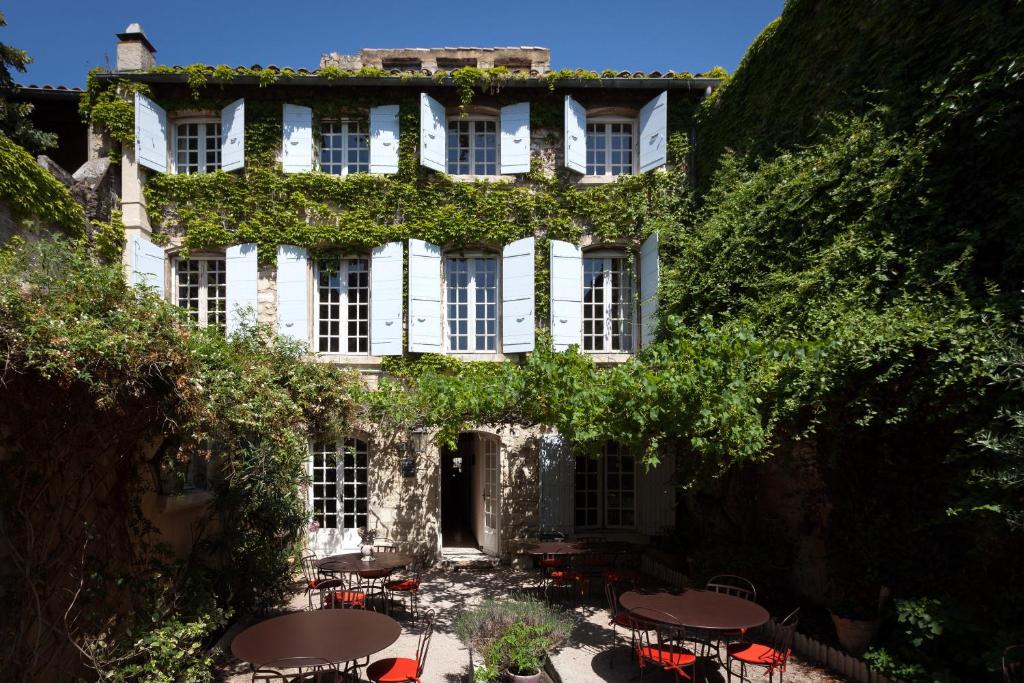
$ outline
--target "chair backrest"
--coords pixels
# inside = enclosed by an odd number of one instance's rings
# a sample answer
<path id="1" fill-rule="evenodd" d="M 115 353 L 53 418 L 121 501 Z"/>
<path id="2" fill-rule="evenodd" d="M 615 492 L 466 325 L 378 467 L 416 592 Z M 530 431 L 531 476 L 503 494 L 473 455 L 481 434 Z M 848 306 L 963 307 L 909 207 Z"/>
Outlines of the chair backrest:
<path id="1" fill-rule="evenodd" d="M 374 552 L 389 552 L 395 550 L 395 544 L 390 538 L 385 537 L 375 539 L 373 546 Z"/>
<path id="2" fill-rule="evenodd" d="M 705 586 L 705 590 L 726 594 L 741 598 L 752 602 L 756 602 L 757 594 L 756 589 L 751 581 L 745 578 L 736 575 L 722 574 L 711 578 Z"/>
<path id="3" fill-rule="evenodd" d="M 679 620 L 669 613 L 659 609 L 644 607 L 639 607 L 630 611 L 633 624 L 633 640 L 642 648 L 655 648 L 661 650 L 681 649 L 685 640 L 685 628 Z"/>
<path id="4" fill-rule="evenodd" d="M 613 581 L 605 581 L 605 585 L 604 587 L 606 600 L 612 617 L 618 614 L 621 610 L 618 599 L 615 582 Z"/>
<path id="5" fill-rule="evenodd" d="M 268 683 L 279 681 L 283 683 L 290 683 L 296 680 L 295 674 L 284 674 L 281 670 L 290 669 L 304 669 L 316 667 L 330 667 L 330 671 L 335 674 L 335 680 L 337 680 L 337 672 L 334 668 L 334 664 L 324 659 L 316 657 L 294 657 L 266 663 L 254 670 L 251 680 L 254 682 L 258 681 Z M 324 680 L 318 676 L 317 681 Z"/>
<path id="6" fill-rule="evenodd" d="M 1024 644 L 1010 645 L 1004 650 L 1002 658 L 1002 667 L 1004 683 L 1024 683 Z"/>
<path id="7" fill-rule="evenodd" d="M 307 550 L 302 553 L 301 560 L 301 564 L 304 577 L 308 585 L 312 586 L 313 582 L 318 579 L 318 572 L 315 564 L 318 558 L 315 552 Z"/>
<path id="8" fill-rule="evenodd" d="M 436 614 L 434 609 L 428 609 L 423 615 L 423 630 L 420 635 L 418 640 L 416 652 L 417 670 L 417 676 L 422 676 L 432 636 Z"/>
<path id="9" fill-rule="evenodd" d="M 796 608 L 780 621 L 777 621 L 774 631 L 770 640 L 772 648 L 775 652 L 771 667 L 784 671 L 791 652 L 793 639 L 799 622 L 799 612 L 800 608 Z"/>
<path id="10" fill-rule="evenodd" d="M 319 581 L 314 589 L 310 593 L 309 601 L 311 609 L 322 609 L 337 608 L 349 606 L 350 603 L 343 600 L 338 600 L 338 594 L 351 590 L 346 585 L 346 581 L 340 577 L 333 579 L 326 579 Z"/>

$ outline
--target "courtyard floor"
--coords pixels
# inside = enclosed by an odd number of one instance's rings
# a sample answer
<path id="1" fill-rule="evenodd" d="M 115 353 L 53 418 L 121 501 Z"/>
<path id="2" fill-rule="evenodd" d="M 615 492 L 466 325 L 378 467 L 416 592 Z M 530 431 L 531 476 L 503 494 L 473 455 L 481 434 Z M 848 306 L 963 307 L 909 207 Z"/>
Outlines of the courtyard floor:
<path id="1" fill-rule="evenodd" d="M 454 635 L 453 622 L 458 611 L 487 597 L 506 596 L 535 585 L 535 574 L 503 567 L 493 571 L 468 571 L 446 572 L 435 570 L 424 575 L 420 598 L 420 610 L 435 609 L 436 615 L 435 628 L 422 683 L 459 683 L 469 680 L 469 652 Z M 578 617 L 572 640 L 552 656 L 552 663 L 563 683 L 583 683 L 590 682 L 626 683 L 639 680 L 637 667 L 630 661 L 628 642 L 623 640 L 621 629 L 616 640 L 608 623 L 608 611 L 601 596 L 593 595 L 583 604 L 570 610 Z M 370 661 L 393 656 L 413 657 L 420 628 L 412 623 L 399 607 L 394 615 L 402 625 L 403 633 L 394 645 L 372 657 Z M 230 639 L 238 629 L 233 629 L 220 641 L 223 651 L 218 655 L 220 679 L 235 683 L 250 682 L 250 668 L 230 655 Z M 793 657 L 784 678 L 793 683 L 827 683 L 846 680 Z M 697 669 L 697 680 L 717 683 L 726 679 L 724 668 L 716 664 Z M 300 589 L 283 611 L 305 609 L 308 601 Z M 644 678 L 653 682 L 673 680 L 670 674 L 653 673 Z M 767 680 L 758 670 L 749 679 L 755 681 Z"/>

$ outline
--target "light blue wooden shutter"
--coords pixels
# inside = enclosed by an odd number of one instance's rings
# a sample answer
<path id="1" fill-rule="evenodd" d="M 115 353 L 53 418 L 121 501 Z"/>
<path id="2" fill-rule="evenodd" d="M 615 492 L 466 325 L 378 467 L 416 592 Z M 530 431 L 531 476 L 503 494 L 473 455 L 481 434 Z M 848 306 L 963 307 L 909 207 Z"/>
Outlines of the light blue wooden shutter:
<path id="1" fill-rule="evenodd" d="M 130 284 L 142 286 L 153 289 L 162 297 L 165 293 L 165 257 L 163 249 L 141 236 L 137 235 L 132 237 Z"/>
<path id="2" fill-rule="evenodd" d="M 386 105 L 370 108 L 370 164 L 369 169 L 371 173 L 388 174 L 396 173 L 398 169 L 399 119 L 399 105 Z"/>
<path id="3" fill-rule="evenodd" d="M 567 534 L 573 533 L 575 459 L 565 439 L 556 433 L 540 436 L 539 450 L 540 486 L 540 531 L 557 531 Z"/>
<path id="4" fill-rule="evenodd" d="M 426 94 L 421 92 L 420 164 L 424 166 L 442 172 L 446 170 L 445 157 L 446 128 L 445 124 L 446 114 L 444 106 Z"/>
<path id="5" fill-rule="evenodd" d="M 646 346 L 654 341 L 657 322 L 658 298 L 658 291 L 660 278 L 659 261 L 659 242 L 658 233 L 654 232 L 643 242 L 640 252 L 640 271 L 641 345 Z"/>
<path id="6" fill-rule="evenodd" d="M 500 126 L 501 130 L 500 145 L 500 174 L 528 173 L 530 169 L 530 109 L 529 102 L 524 102 L 502 107 L 500 111 Z"/>
<path id="7" fill-rule="evenodd" d="M 442 348 L 441 309 L 441 247 L 416 239 L 409 239 L 409 318 L 408 345 L 409 351 L 418 352 L 439 353 Z"/>
<path id="8" fill-rule="evenodd" d="M 255 322 L 257 305 L 258 276 L 257 245 L 253 243 L 244 243 L 227 248 L 225 260 L 226 296 L 226 330 L 230 334 L 238 330 L 243 317 L 248 316 L 251 322 Z"/>
<path id="9" fill-rule="evenodd" d="M 289 337 L 308 345 L 309 341 L 308 316 L 308 293 L 309 289 L 308 272 L 308 254 L 306 249 L 290 245 L 279 245 L 277 253 L 277 272 L 278 334 Z"/>
<path id="10" fill-rule="evenodd" d="M 637 464 L 637 494 L 635 498 L 638 506 L 639 531 L 649 534 L 658 534 L 667 528 L 675 528 L 675 518 L 676 492 L 673 480 L 675 469 L 674 457 L 670 456 L 665 458 L 656 466 L 645 472 L 642 464 Z"/>
<path id="11" fill-rule="evenodd" d="M 667 164 L 667 91 L 663 91 L 641 109 L 639 119 L 639 171 L 644 172 Z"/>
<path id="12" fill-rule="evenodd" d="M 502 255 L 502 349 L 504 353 L 517 353 L 533 351 L 535 345 L 534 282 L 534 237 L 529 237 L 510 243 L 504 247 Z"/>
<path id="13" fill-rule="evenodd" d="M 392 242 L 376 248 L 372 251 L 370 275 L 370 353 L 375 356 L 402 355 L 402 289 L 403 267 L 403 244 L 399 242 Z"/>
<path id="14" fill-rule="evenodd" d="M 308 107 L 289 104 L 285 103 L 283 107 L 282 117 L 283 127 L 282 142 L 283 146 L 282 155 L 283 170 L 287 173 L 307 172 L 312 170 L 312 157 L 313 153 L 312 136 L 312 109 Z"/>
<path id="15" fill-rule="evenodd" d="M 566 94 L 564 113 L 564 165 L 569 169 L 582 173 L 586 173 L 586 110 L 570 96 Z"/>
<path id="16" fill-rule="evenodd" d="M 244 167 L 244 99 L 238 99 L 223 109 L 221 113 L 222 147 L 221 152 L 222 170 L 229 171 L 240 169 Z"/>
<path id="17" fill-rule="evenodd" d="M 550 240 L 551 304 L 551 330 L 554 350 L 559 351 L 565 350 L 572 345 L 580 346 L 582 339 L 582 253 L 578 246 L 562 241 Z"/>
<path id="18" fill-rule="evenodd" d="M 168 164 L 167 155 L 167 116 L 165 110 L 148 97 L 139 93 L 135 93 L 135 153 L 137 163 L 143 166 L 162 173 L 167 171 Z"/>

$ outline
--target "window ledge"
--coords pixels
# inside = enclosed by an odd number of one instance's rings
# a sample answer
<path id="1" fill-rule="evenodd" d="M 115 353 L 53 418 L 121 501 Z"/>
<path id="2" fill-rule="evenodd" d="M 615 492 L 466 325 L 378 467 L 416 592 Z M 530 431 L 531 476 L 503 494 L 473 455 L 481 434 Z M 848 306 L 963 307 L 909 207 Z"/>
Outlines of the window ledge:
<path id="1" fill-rule="evenodd" d="M 483 182 L 502 183 L 513 183 L 516 179 L 516 175 L 451 175 L 449 174 L 449 178 L 454 182 L 469 183 L 473 183 L 479 181 Z"/>
<path id="2" fill-rule="evenodd" d="M 620 178 L 633 175 L 634 174 L 623 174 L 619 175 L 604 175 L 600 176 L 592 175 L 582 175 L 578 183 L 583 185 L 598 184 L 607 184 L 616 182 Z"/>
<path id="3" fill-rule="evenodd" d="M 195 490 L 176 495 L 162 495 L 158 497 L 157 504 L 158 510 L 165 513 L 170 513 L 183 511 L 204 506 L 212 502 L 214 496 L 210 491 L 202 490 Z"/>
<path id="4" fill-rule="evenodd" d="M 613 365 L 625 362 L 632 358 L 635 354 L 626 352 L 605 353 L 599 352 L 583 352 L 583 354 L 588 356 L 593 360 L 595 364 L 602 365 Z"/>
<path id="5" fill-rule="evenodd" d="M 382 361 L 382 357 L 363 354 L 347 354 L 325 353 L 313 354 L 317 362 L 361 367 L 366 366 L 379 366 Z"/>
<path id="6" fill-rule="evenodd" d="M 445 355 L 464 361 L 501 362 L 507 359 L 506 353 L 467 353 L 445 352 Z"/>

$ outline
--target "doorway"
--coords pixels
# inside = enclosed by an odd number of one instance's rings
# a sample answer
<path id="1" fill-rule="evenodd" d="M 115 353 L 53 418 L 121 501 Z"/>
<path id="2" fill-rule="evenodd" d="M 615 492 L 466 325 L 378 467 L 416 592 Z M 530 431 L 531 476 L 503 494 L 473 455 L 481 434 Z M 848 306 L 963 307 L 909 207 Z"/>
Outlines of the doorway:
<path id="1" fill-rule="evenodd" d="M 442 450 L 441 515 L 442 547 L 449 548 L 477 548 L 478 543 L 474 529 L 472 510 L 475 455 L 475 435 L 471 433 L 461 433 L 458 438 L 457 447 L 453 449 L 447 447 Z"/>

